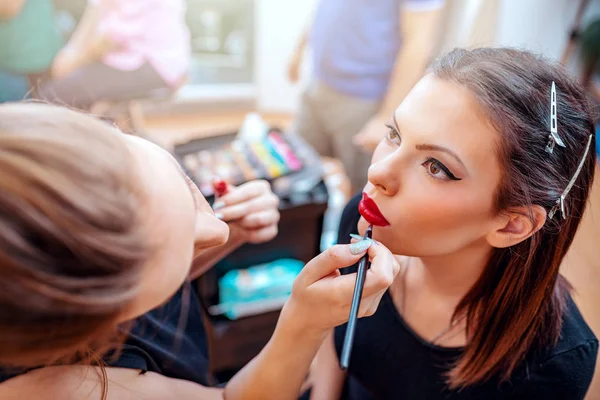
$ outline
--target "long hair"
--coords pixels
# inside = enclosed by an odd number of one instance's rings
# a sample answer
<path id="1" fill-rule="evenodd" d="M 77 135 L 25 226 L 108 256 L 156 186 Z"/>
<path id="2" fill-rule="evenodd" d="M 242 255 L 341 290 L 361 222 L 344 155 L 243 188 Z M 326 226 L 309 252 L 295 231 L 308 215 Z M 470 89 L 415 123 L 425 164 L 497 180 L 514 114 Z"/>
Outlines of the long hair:
<path id="1" fill-rule="evenodd" d="M 101 357 L 122 339 L 118 334 L 121 314 L 138 294 L 144 262 L 148 256 L 149 245 L 139 217 L 143 202 L 132 158 L 117 131 L 101 121 L 66 109 L 40 104 L 0 104 L 0 365 L 4 368 L 26 369 L 61 363 L 90 362 L 102 365 Z"/>
<path id="2" fill-rule="evenodd" d="M 469 89 L 478 102 L 489 123 L 499 132 L 501 138 L 497 153 L 503 173 L 495 198 L 496 212 L 503 212 L 519 206 L 536 205 L 551 210 L 573 176 L 584 154 L 589 137 L 594 131 L 592 113 L 581 86 L 569 77 L 564 69 L 528 52 L 510 49 L 483 48 L 471 50 L 456 49 L 434 62 L 430 71 L 439 78 L 455 82 Z M 467 343 L 464 353 L 448 374 L 449 387 L 459 388 L 483 382 L 494 376 L 505 382 L 529 353 L 546 351 L 557 342 L 561 330 L 562 318 L 570 286 L 559 273 L 560 264 L 570 246 L 583 214 L 594 174 L 596 154 L 593 142 L 580 174 L 565 201 L 566 211 L 565 220 L 560 212 L 546 222 L 542 229 L 526 240 L 507 249 L 495 249 L 482 275 L 458 305 L 453 318 L 467 313 Z M 552 154 L 546 151 L 550 129 L 550 93 L 553 80 L 557 89 L 558 132 L 567 147 L 556 146 Z"/>

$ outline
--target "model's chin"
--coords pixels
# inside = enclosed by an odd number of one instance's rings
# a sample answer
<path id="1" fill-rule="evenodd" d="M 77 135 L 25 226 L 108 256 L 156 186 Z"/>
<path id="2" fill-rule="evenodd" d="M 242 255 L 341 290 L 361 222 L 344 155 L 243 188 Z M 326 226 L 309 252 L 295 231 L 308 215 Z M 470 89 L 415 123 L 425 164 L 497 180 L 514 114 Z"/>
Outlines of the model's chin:
<path id="1" fill-rule="evenodd" d="M 361 216 L 358 222 L 357 229 L 358 229 L 358 233 L 363 237 L 366 231 L 366 230 L 370 224 L 369 223 L 365 218 Z"/>

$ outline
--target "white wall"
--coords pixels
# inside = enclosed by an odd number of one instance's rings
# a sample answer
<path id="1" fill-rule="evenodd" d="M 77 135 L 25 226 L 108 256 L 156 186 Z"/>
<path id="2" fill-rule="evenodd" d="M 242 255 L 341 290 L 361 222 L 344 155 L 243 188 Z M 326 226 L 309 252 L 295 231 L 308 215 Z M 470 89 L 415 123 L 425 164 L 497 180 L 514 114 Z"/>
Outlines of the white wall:
<path id="1" fill-rule="evenodd" d="M 256 0 L 256 73 L 255 80 L 257 84 L 257 108 L 263 112 L 292 112 L 296 110 L 300 94 L 309 73 L 309 57 L 305 57 L 303 68 L 303 82 L 293 86 L 287 79 L 287 67 L 290 56 L 302 31 L 310 19 L 316 0 Z"/>
<path id="2" fill-rule="evenodd" d="M 559 59 L 566 45 L 568 38 L 568 33 L 574 20 L 579 1 L 569 0 L 502 0 L 500 7 L 500 15 L 497 36 L 497 44 L 502 45 L 526 48 L 546 55 L 555 59 Z"/>
<path id="3" fill-rule="evenodd" d="M 499 5 L 502 0 L 446 0 L 444 15 L 440 29 L 438 48 L 434 55 L 438 55 L 451 50 L 456 47 L 474 47 L 489 46 L 495 43 L 496 36 Z"/>

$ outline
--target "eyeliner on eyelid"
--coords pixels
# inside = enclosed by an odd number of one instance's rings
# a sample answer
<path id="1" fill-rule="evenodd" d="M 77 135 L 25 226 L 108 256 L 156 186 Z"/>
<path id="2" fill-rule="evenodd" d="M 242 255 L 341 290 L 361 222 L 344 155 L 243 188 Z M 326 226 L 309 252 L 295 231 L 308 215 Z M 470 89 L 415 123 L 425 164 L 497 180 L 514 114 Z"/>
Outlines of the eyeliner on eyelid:
<path id="1" fill-rule="evenodd" d="M 459 178 L 454 175 L 443 163 L 438 160 L 434 158 L 429 158 L 425 163 L 429 162 L 434 163 L 447 175 L 449 179 L 455 181 L 459 181 L 463 178 Z M 400 138 L 400 136 L 396 128 L 390 123 L 385 123 L 385 126 L 390 129 L 390 132 L 386 135 L 390 141 L 389 136 L 392 131 Z"/>
<path id="2" fill-rule="evenodd" d="M 459 181 L 463 179 L 461 178 L 457 178 L 443 163 L 438 160 L 434 158 L 430 158 L 424 163 L 433 163 L 439 167 L 447 175 L 449 179 L 455 181 Z"/>

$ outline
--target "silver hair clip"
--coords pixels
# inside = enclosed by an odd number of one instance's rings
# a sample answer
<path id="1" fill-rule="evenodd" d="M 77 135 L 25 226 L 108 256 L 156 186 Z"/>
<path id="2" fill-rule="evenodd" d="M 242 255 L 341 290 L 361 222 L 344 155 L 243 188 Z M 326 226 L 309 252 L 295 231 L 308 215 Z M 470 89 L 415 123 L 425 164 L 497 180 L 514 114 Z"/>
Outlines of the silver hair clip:
<path id="1" fill-rule="evenodd" d="M 583 156 L 581 159 L 577 169 L 575 173 L 571 179 L 569 183 L 561 195 L 557 200 L 556 203 L 548 213 L 548 218 L 551 220 L 560 207 L 561 212 L 564 220 L 566 219 L 566 215 L 564 203 L 566 197 L 574 185 L 580 173 L 589 152 L 590 146 L 592 141 L 593 135 L 589 135 L 588 142 Z"/>
<path id="2" fill-rule="evenodd" d="M 558 134 L 557 129 L 557 109 L 556 90 L 555 83 L 553 80 L 551 88 L 551 106 L 550 127 L 550 131 L 549 140 L 546 147 L 546 152 L 552 154 L 554 149 L 555 143 L 562 147 L 566 147 L 564 143 Z"/>

